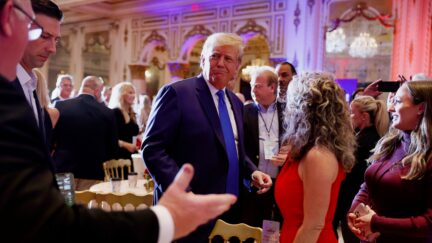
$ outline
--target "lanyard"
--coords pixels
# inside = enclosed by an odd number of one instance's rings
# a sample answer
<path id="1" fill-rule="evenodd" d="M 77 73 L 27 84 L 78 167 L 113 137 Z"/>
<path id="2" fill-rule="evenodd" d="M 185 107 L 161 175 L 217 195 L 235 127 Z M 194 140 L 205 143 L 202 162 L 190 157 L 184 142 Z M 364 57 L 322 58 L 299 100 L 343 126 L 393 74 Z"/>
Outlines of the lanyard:
<path id="1" fill-rule="evenodd" d="M 270 138 L 270 134 L 274 118 L 277 111 L 276 110 L 276 109 L 273 110 L 273 114 L 270 125 L 268 128 L 266 122 L 264 119 L 260 110 L 258 108 L 258 112 L 264 124 L 265 128 L 267 132 L 268 138 Z M 275 106 L 274 104 L 273 107 Z"/>

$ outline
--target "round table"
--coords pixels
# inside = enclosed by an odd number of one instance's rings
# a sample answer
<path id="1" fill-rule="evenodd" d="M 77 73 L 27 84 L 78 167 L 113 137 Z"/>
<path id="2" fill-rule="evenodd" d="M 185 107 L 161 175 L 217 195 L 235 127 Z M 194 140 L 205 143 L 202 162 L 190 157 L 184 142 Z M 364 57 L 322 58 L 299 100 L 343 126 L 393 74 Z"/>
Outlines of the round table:
<path id="1" fill-rule="evenodd" d="M 129 187 L 128 182 L 128 180 L 122 180 L 121 182 L 119 195 L 120 194 L 132 193 L 139 196 L 143 196 L 148 194 L 153 193 L 153 191 L 149 191 L 145 188 L 144 184 L 148 181 L 144 179 L 138 179 L 136 187 Z M 111 193 L 112 191 L 111 182 L 101 182 L 90 187 L 89 191 L 101 193 Z"/>

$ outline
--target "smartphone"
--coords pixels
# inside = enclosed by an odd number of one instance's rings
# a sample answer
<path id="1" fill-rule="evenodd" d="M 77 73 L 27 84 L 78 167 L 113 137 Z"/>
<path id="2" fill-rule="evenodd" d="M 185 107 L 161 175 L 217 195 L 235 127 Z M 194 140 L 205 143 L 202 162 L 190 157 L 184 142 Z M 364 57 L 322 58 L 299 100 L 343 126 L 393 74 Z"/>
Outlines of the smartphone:
<path id="1" fill-rule="evenodd" d="M 378 91 L 383 92 L 396 92 L 401 85 L 401 82 L 399 81 L 381 81 L 377 83 L 377 85 Z"/>
<path id="2" fill-rule="evenodd" d="M 365 204 L 363 203 L 359 203 L 361 204 L 358 204 L 354 210 L 355 211 L 353 211 L 356 216 L 356 217 L 360 217 L 365 215 L 369 213 L 369 210 L 367 209 Z"/>

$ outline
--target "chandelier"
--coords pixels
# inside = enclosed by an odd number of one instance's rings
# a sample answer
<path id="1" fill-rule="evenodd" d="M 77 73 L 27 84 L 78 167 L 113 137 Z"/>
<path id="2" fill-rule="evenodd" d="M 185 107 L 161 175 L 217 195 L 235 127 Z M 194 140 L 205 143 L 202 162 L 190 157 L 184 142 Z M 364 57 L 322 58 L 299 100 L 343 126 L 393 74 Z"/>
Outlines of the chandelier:
<path id="1" fill-rule="evenodd" d="M 339 53 L 343 51 L 346 47 L 346 36 L 343 29 L 339 28 L 331 32 L 327 32 L 326 37 L 326 52 L 331 53 Z"/>
<path id="2" fill-rule="evenodd" d="M 360 35 L 354 39 L 354 40 L 351 44 L 349 50 L 349 54 L 353 57 L 359 57 L 364 58 L 373 57 L 377 52 L 377 48 L 378 46 L 376 42 L 375 38 L 371 37 L 369 33 L 360 33 Z"/>

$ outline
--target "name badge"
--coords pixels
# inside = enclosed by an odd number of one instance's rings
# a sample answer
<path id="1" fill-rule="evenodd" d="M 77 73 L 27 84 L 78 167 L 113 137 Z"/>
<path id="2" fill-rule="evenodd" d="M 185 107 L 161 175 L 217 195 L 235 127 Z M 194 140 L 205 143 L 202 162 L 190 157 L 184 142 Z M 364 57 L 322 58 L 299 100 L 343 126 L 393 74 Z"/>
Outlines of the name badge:
<path id="1" fill-rule="evenodd" d="M 280 227 L 280 223 L 276 221 L 268 220 L 263 220 L 263 227 L 262 242 L 271 243 L 279 243 Z"/>
<path id="2" fill-rule="evenodd" d="M 278 142 L 266 141 L 263 142 L 264 146 L 264 156 L 266 160 L 268 160 L 272 158 L 272 157 L 278 153 L 278 150 L 279 146 Z"/>

